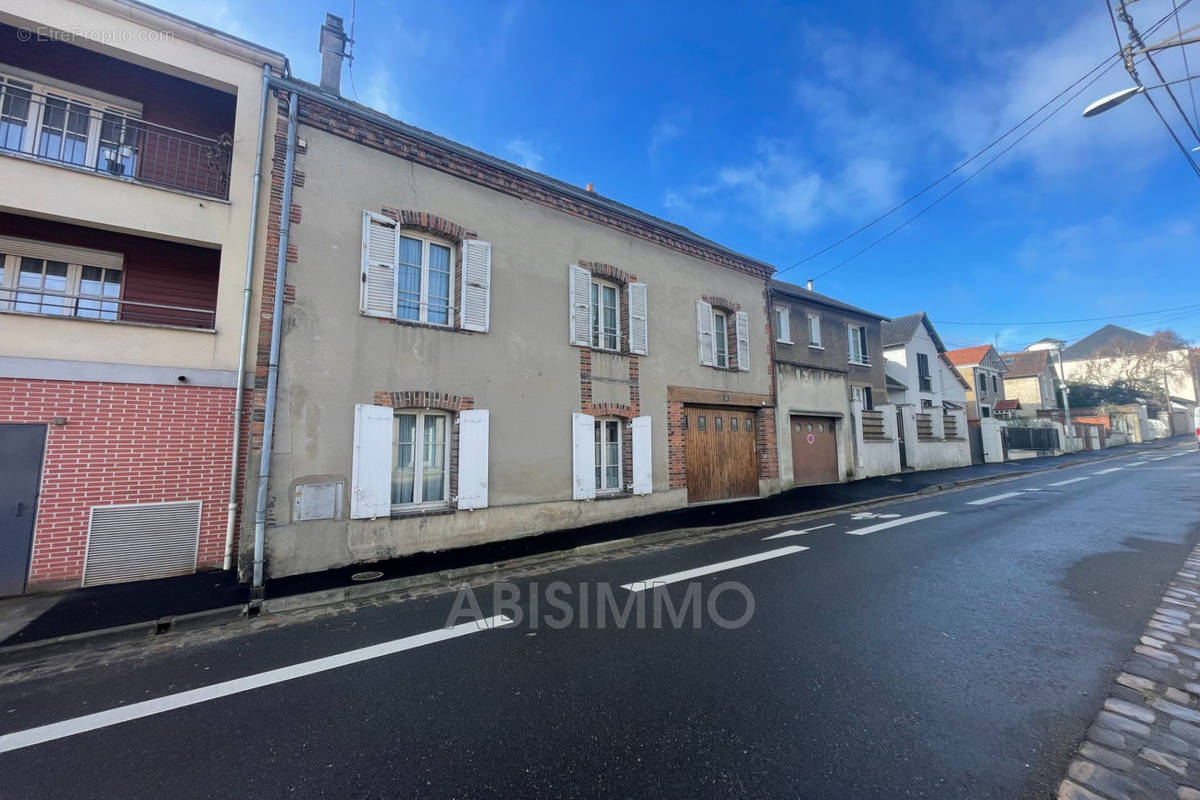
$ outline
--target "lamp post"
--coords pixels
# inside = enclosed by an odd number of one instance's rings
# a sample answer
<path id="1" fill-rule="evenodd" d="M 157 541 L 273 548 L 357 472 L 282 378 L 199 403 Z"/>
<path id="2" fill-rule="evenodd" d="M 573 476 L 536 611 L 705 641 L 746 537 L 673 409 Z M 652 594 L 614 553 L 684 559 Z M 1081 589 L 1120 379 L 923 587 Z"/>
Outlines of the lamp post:
<path id="1" fill-rule="evenodd" d="M 1135 86 L 1124 89 L 1101 98 L 1088 105 L 1081 114 L 1085 117 L 1092 117 L 1105 112 L 1122 104 L 1131 98 L 1150 89 L 1162 88 L 1200 78 L 1200 76 L 1191 76 L 1177 80 L 1150 86 Z"/>

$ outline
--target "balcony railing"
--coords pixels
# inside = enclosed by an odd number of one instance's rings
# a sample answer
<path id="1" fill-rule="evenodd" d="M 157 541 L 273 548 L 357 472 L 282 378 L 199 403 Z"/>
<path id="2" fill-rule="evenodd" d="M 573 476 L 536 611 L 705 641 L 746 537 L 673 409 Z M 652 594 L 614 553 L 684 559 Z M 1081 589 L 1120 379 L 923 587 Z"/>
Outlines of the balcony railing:
<path id="1" fill-rule="evenodd" d="M 12 312 L 55 317 L 125 322 L 214 330 L 216 309 L 191 307 L 127 300 L 99 295 L 68 294 L 32 288 L 18 287 L 0 290 L 0 313 Z"/>
<path id="2" fill-rule="evenodd" d="M 0 99 L 0 152 L 90 171 L 119 179 L 227 200 L 233 139 L 227 135 L 213 139 L 145 121 L 121 111 L 93 106 L 84 101 L 39 94 L 8 84 L 3 87 L 3 95 Z"/>

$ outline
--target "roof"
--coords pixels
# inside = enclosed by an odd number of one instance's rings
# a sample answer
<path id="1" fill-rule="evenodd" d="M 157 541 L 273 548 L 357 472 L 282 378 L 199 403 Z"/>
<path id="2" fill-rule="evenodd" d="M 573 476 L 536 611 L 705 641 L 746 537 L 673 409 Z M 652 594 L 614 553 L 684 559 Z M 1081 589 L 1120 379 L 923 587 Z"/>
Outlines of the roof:
<path id="1" fill-rule="evenodd" d="M 981 363 L 991 348 L 992 350 L 992 345 L 985 344 L 976 346 L 947 351 L 946 354 L 951 363 L 956 366 L 973 366 Z"/>
<path id="2" fill-rule="evenodd" d="M 150 27 L 157 26 L 161 32 L 172 33 L 176 31 L 163 30 L 163 26 L 174 26 L 190 41 L 223 48 L 227 53 L 260 65 L 265 60 L 269 61 L 276 70 L 283 71 L 288 68 L 287 58 L 284 54 L 256 43 L 137 0 L 116 0 L 110 3 L 103 0 L 81 0 L 82 4 L 96 8 L 106 13 L 116 13 Z M 207 37 L 208 43 L 197 42 L 197 37 Z"/>
<path id="3" fill-rule="evenodd" d="M 1046 370 L 1050 351 L 1046 350 L 1036 350 L 1001 354 L 1001 358 L 1009 368 L 1007 374 L 1008 378 L 1035 376 L 1043 374 Z"/>
<path id="4" fill-rule="evenodd" d="M 671 233 L 693 243 L 741 262 L 766 276 L 776 271 L 772 265 L 731 249 L 697 234 L 686 227 L 670 222 L 598 194 L 483 152 L 430 132 L 402 122 L 367 106 L 324 91 L 317 85 L 289 77 L 273 79 L 272 84 L 287 91 L 294 91 L 317 102 L 336 107 L 396 132 L 531 182 L 580 202 L 618 214 Z"/>
<path id="5" fill-rule="evenodd" d="M 797 285 L 777 280 L 770 280 L 770 289 L 773 293 L 777 293 L 793 298 L 878 320 L 887 320 L 885 316 L 856 307 Z"/>
<path id="6" fill-rule="evenodd" d="M 1152 337 L 1116 325 L 1108 324 L 1081 339 L 1063 350 L 1062 357 L 1066 360 L 1081 360 L 1112 355 L 1118 350 L 1138 349 L 1151 343 Z"/>
<path id="7" fill-rule="evenodd" d="M 908 386 L 890 374 L 886 374 L 886 385 L 891 388 L 907 389 Z"/>
<path id="8" fill-rule="evenodd" d="M 1002 399 L 995 402 L 994 409 L 998 411 L 1007 410 L 1020 410 L 1020 404 L 1019 399 Z"/>
<path id="9" fill-rule="evenodd" d="M 939 352 L 945 352 L 945 347 L 943 343 L 925 312 L 918 313 L 896 318 L 883 322 L 881 326 L 882 347 L 890 347 L 903 345 L 909 342 L 919 327 L 923 324 Z"/>

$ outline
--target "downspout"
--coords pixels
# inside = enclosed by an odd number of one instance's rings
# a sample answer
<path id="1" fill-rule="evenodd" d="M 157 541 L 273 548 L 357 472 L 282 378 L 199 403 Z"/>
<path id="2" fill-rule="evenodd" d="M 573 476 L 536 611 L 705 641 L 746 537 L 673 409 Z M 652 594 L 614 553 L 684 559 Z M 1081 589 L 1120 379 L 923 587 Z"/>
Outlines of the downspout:
<path id="1" fill-rule="evenodd" d="M 244 409 L 244 402 L 246 359 L 252 295 L 257 223 L 263 154 L 263 143 L 271 73 L 270 64 L 263 64 L 262 90 L 256 142 L 256 152 L 252 186 L 250 220 L 248 239 L 237 375 L 228 500 L 226 535 L 222 570 L 228 571 L 232 565 L 233 547 L 236 523 L 239 455 L 241 447 L 241 428 Z"/>
<path id="2" fill-rule="evenodd" d="M 258 479 L 254 534 L 252 599 L 261 599 L 265 545 L 265 531 L 279 365 L 279 356 L 286 277 L 287 257 L 290 229 L 290 216 L 295 159 L 298 95 L 293 91 L 289 95 L 285 166 L 283 180 L 280 229 L 276 270 L 270 346 L 265 404 L 264 428 Z"/>

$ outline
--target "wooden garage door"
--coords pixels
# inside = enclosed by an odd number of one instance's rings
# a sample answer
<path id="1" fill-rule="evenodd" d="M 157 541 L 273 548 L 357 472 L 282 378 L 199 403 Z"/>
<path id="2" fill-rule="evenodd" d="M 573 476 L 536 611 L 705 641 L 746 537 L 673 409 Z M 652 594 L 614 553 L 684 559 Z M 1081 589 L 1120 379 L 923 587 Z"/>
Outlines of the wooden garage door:
<path id="1" fill-rule="evenodd" d="M 759 496 L 753 411 L 730 408 L 687 406 L 685 410 L 686 435 L 685 439 L 688 503 Z"/>
<path id="2" fill-rule="evenodd" d="M 794 484 L 801 485 L 833 483 L 839 480 L 834 418 L 791 415 L 790 420 Z"/>

